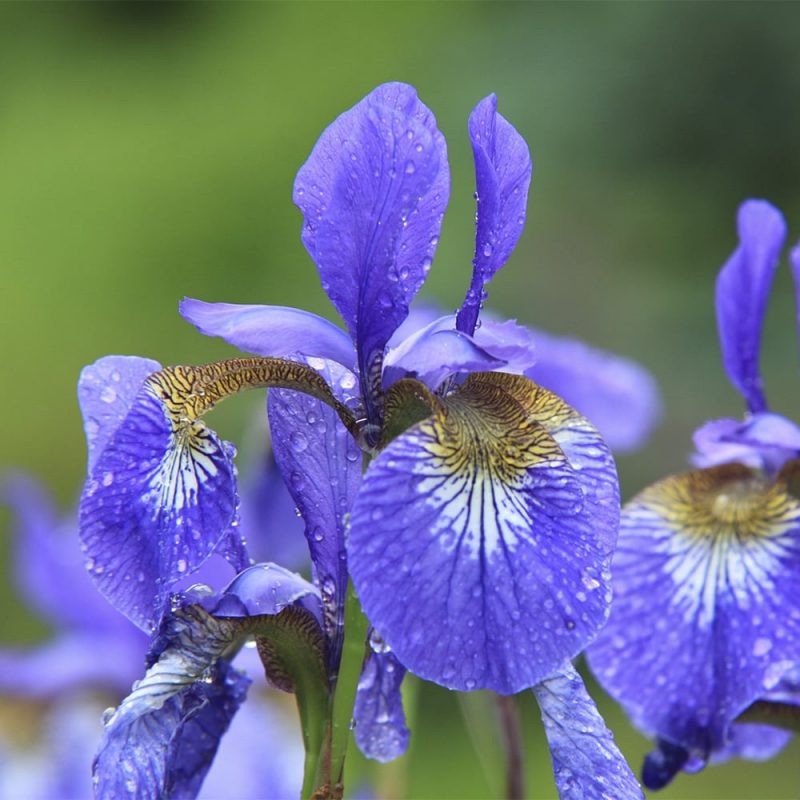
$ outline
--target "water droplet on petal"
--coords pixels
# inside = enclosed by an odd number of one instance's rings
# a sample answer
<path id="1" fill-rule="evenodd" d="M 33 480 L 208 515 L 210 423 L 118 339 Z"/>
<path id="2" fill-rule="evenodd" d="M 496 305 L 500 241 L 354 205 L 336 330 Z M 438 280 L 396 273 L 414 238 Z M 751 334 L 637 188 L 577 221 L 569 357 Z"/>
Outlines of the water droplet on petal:
<path id="1" fill-rule="evenodd" d="M 308 446 L 308 442 L 305 436 L 297 430 L 290 435 L 290 443 L 295 452 L 299 453 L 305 451 Z"/>
<path id="2" fill-rule="evenodd" d="M 111 386 L 105 386 L 101 392 L 100 398 L 104 402 L 110 404 L 116 402 L 117 396 L 116 392 Z"/>

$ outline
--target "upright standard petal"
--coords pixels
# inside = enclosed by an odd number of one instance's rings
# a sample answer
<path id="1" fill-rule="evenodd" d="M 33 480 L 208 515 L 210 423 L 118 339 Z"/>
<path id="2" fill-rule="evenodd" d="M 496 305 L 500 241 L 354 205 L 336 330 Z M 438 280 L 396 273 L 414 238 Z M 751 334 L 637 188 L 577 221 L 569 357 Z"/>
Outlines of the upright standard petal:
<path id="1" fill-rule="evenodd" d="M 741 205 L 737 217 L 739 245 L 720 272 L 716 284 L 716 311 L 722 352 L 725 368 L 731 381 L 744 397 L 751 413 L 758 413 L 767 410 L 759 367 L 759 352 L 762 326 L 769 292 L 774 274 L 786 236 L 786 224 L 780 212 L 767 202 L 760 200 L 749 200 Z"/>
<path id="2" fill-rule="evenodd" d="M 672 755 L 650 762 L 651 780 L 666 783 L 688 758 L 701 766 L 711 752 L 726 747 L 731 724 L 746 707 L 773 688 L 785 669 L 800 660 L 800 611 L 795 600 L 800 594 L 800 502 L 796 495 L 800 461 L 788 463 L 772 483 L 761 473 L 735 463 L 667 478 L 645 490 L 623 509 L 617 553 L 614 560 L 614 602 L 609 622 L 588 651 L 590 665 L 601 683 L 626 709 L 634 722 L 645 732 L 668 742 Z M 673 757 L 676 746 L 686 752 L 682 758 Z"/>
<path id="3" fill-rule="evenodd" d="M 475 162 L 477 211 L 475 252 L 471 284 L 457 318 L 457 329 L 470 334 L 474 332 L 486 285 L 507 260 L 516 245 L 524 227 L 528 193 L 532 172 L 532 165 L 527 144 L 514 128 L 496 110 L 496 96 L 492 94 L 477 105 L 470 116 L 469 131 Z"/>
<path id="4" fill-rule="evenodd" d="M 640 787 L 586 689 L 580 676 L 568 661 L 558 672 L 532 688 L 539 704 L 553 764 L 555 780 L 561 800 L 643 800 L 644 796 Z"/>
<path id="5" fill-rule="evenodd" d="M 78 385 L 78 398 L 82 414 L 88 449 L 88 472 L 92 472 L 97 459 L 116 430 L 127 416 L 136 396 L 149 375 L 161 369 L 161 365 L 155 360 L 132 356 L 107 356 L 82 369 Z"/>
<path id="6" fill-rule="evenodd" d="M 535 684 L 583 648 L 605 621 L 610 600 L 607 566 L 616 535 L 618 492 L 613 462 L 595 428 L 555 396 L 520 376 L 487 373 L 473 375 L 428 418 L 394 440 L 370 465 L 353 509 L 348 547 L 351 574 L 366 614 L 402 663 L 417 675 L 455 689 L 490 688 L 502 693 L 514 693 Z"/>
<path id="7" fill-rule="evenodd" d="M 179 307 L 181 315 L 205 335 L 219 337 L 243 351 L 266 357 L 289 357 L 297 354 L 333 360 L 352 370 L 357 363 L 353 343 L 345 332 L 327 320 L 312 313 L 289 307 L 258 305 L 242 305 L 223 303 L 209 303 L 185 297 Z"/>
<path id="8" fill-rule="evenodd" d="M 661 410 L 660 396 L 656 382 L 649 372 L 633 361 L 589 346 L 577 340 L 550 335 L 535 329 L 530 335 L 535 344 L 535 363 L 524 373 L 531 379 L 560 396 L 594 424 L 612 449 L 619 452 L 631 451 L 641 446 L 650 434 L 659 418 Z"/>
<path id="9" fill-rule="evenodd" d="M 381 361 L 386 343 L 407 314 L 409 304 L 424 281 L 436 250 L 442 217 L 449 197 L 449 175 L 445 142 L 430 111 L 418 99 L 414 88 L 405 84 L 391 83 L 378 87 L 353 108 L 336 119 L 322 135 L 295 180 L 294 201 L 304 215 L 303 242 L 319 270 L 323 288 L 343 318 L 357 347 L 363 391 L 369 406 L 379 387 Z"/>
<path id="10" fill-rule="evenodd" d="M 343 631 L 343 612 L 348 577 L 345 544 L 345 520 L 353 505 L 361 479 L 361 453 L 353 438 L 327 406 L 313 398 L 286 390 L 270 392 L 268 410 L 275 458 L 305 524 L 305 535 L 308 543 L 316 581 L 321 588 L 326 630 L 330 640 L 329 665 L 334 669 L 338 663 Z M 357 389 L 353 374 L 330 361 L 319 372 L 338 392 L 341 399 L 348 400 Z"/>

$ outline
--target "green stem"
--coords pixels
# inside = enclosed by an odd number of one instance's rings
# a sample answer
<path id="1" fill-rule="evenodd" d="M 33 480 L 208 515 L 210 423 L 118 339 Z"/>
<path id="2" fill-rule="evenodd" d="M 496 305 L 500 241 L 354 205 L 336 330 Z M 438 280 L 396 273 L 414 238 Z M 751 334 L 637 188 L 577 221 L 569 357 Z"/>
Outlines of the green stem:
<path id="1" fill-rule="evenodd" d="M 349 580 L 345 605 L 344 634 L 341 659 L 332 706 L 329 774 L 331 783 L 330 788 L 332 797 L 341 797 L 344 763 L 348 744 L 357 689 L 365 655 L 365 646 L 368 630 L 368 622 L 362 610 L 351 581 Z"/>

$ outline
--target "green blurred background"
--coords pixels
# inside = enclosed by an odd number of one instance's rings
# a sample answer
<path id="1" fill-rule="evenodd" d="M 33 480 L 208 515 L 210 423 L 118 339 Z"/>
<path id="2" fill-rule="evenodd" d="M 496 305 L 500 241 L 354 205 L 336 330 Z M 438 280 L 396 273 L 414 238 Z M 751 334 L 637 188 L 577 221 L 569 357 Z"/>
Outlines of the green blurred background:
<path id="1" fill-rule="evenodd" d="M 467 284 L 472 250 L 473 182 L 466 119 L 476 100 L 495 90 L 502 111 L 529 141 L 535 164 L 527 228 L 508 267 L 492 285 L 490 307 L 503 315 L 631 356 L 650 368 L 662 386 L 665 408 L 662 424 L 645 451 L 618 459 L 624 496 L 685 465 L 692 430 L 709 417 L 740 414 L 743 406 L 721 371 L 713 312 L 713 283 L 718 268 L 735 245 L 734 218 L 737 204 L 747 196 L 764 196 L 782 207 L 796 238 L 800 232 L 800 58 L 797 39 L 800 9 L 797 4 L 557 4 L 447 3 L 106 4 L 7 4 L 0 7 L 0 263 L 2 279 L 2 467 L 19 467 L 41 477 L 66 509 L 74 502 L 84 474 L 85 450 L 74 388 L 80 367 L 107 353 L 142 354 L 166 363 L 201 362 L 230 355 L 228 347 L 199 335 L 176 314 L 180 297 L 297 306 L 333 317 L 299 237 L 300 214 L 291 204 L 292 179 L 325 125 L 383 80 L 413 82 L 447 137 L 453 174 L 452 197 L 436 261 L 423 295 L 456 308 Z M 420 690 L 412 753 L 378 780 L 390 783 L 406 768 L 409 796 L 416 798 L 484 798 L 499 794 L 499 773 L 488 781 L 466 732 L 455 696 L 427 685 Z M 739 762 L 677 779 L 662 798 L 792 798 L 800 795 L 800 744 L 796 741 L 777 759 L 763 766 Z M 761 356 L 772 407 L 797 419 L 797 352 L 792 285 L 783 266 L 773 292 Z M 532 700 L 523 698 L 532 799 L 555 796 Z M 11 569 L 4 569 L 1 639 L 21 644 L 47 634 L 14 600 Z M 648 744 L 592 684 L 626 755 L 637 770 Z M 215 412 L 214 426 L 234 441 L 262 400 L 242 397 Z M 381 774 L 354 756 L 351 777 Z M 480 748 L 491 763 L 492 728 Z M 3 536 L 2 555 L 8 564 L 9 536 Z"/>

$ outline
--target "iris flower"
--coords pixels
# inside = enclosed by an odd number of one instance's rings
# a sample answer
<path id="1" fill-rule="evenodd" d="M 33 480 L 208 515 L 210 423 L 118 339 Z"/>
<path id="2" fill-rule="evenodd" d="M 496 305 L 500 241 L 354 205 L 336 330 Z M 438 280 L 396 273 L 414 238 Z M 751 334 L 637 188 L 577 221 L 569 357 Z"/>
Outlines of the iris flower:
<path id="1" fill-rule="evenodd" d="M 543 710 L 563 797 L 575 797 L 590 784 L 599 796 L 636 797 L 638 788 L 570 662 L 596 634 L 607 618 L 610 601 L 609 566 L 619 515 L 617 474 L 607 445 L 591 423 L 555 394 L 525 377 L 536 361 L 534 336 L 515 322 L 478 321 L 488 282 L 508 259 L 523 229 L 531 171 L 527 145 L 487 96 L 471 113 L 469 129 L 476 166 L 477 231 L 472 280 L 459 312 L 419 326 L 408 321 L 410 304 L 430 270 L 450 190 L 445 140 L 411 86 L 397 83 L 381 85 L 326 129 L 296 177 L 293 198 L 304 216 L 302 239 L 347 330 L 300 309 L 183 301 L 180 312 L 200 329 L 255 355 L 201 367 L 163 368 L 146 360 L 108 357 L 83 371 L 80 388 L 91 459 L 81 507 L 81 533 L 95 583 L 111 602 L 155 637 L 148 674 L 109 721 L 98 775 L 112 781 L 102 763 L 131 763 L 133 787 L 149 782 L 189 792 L 201 769 L 175 769 L 185 740 L 194 754 L 201 727 L 204 764 L 245 692 L 240 678 L 228 665 L 228 656 L 254 635 L 272 680 L 315 700 L 313 671 L 337 706 L 347 646 L 345 616 L 349 577 L 371 627 L 369 654 L 356 697 L 356 737 L 364 750 L 384 760 L 400 754 L 407 743 L 398 688 L 405 670 L 455 690 L 490 689 L 508 695 L 533 686 Z M 276 458 L 303 518 L 313 566 L 313 584 L 273 566 L 250 566 L 239 532 L 234 450 L 202 422 L 203 413 L 238 390 L 269 387 L 269 417 Z M 171 589 L 216 551 L 242 572 L 221 595 L 173 595 Z M 650 425 L 655 400 L 648 377 L 618 361 L 631 382 L 643 429 Z M 124 797 L 127 783 L 115 777 L 114 792 Z M 355 643 L 360 667 L 363 640 Z"/>
<path id="2" fill-rule="evenodd" d="M 769 410 L 758 365 L 761 330 L 770 287 L 787 234 L 781 213 L 764 201 L 749 200 L 740 207 L 738 218 L 739 245 L 719 274 L 716 286 L 716 309 L 724 368 L 749 409 L 743 421 L 724 419 L 707 423 L 694 434 L 696 470 L 664 479 L 644 490 L 624 507 L 614 565 L 614 603 L 609 623 L 589 650 L 589 663 L 601 683 L 622 704 L 637 727 L 657 738 L 659 749 L 645 760 L 643 778 L 652 789 L 666 785 L 682 767 L 693 772 L 710 759 L 738 754 L 765 759 L 786 743 L 788 732 L 736 720 L 756 701 L 797 702 L 797 678 L 790 672 L 800 661 L 800 497 L 797 489 L 800 472 L 800 430 L 793 422 Z M 796 285 L 800 288 L 800 247 L 790 255 Z"/>

